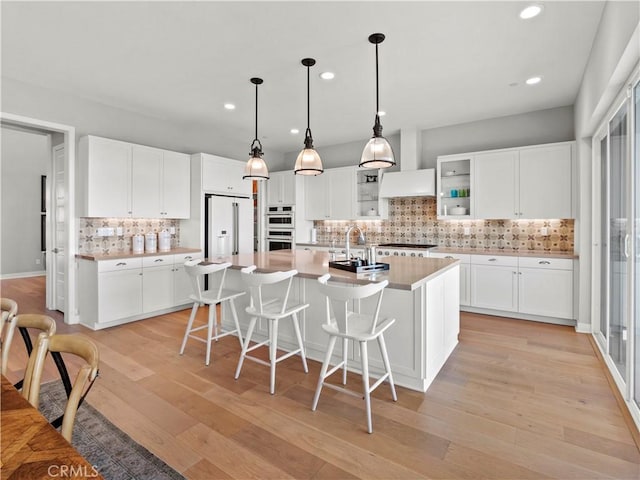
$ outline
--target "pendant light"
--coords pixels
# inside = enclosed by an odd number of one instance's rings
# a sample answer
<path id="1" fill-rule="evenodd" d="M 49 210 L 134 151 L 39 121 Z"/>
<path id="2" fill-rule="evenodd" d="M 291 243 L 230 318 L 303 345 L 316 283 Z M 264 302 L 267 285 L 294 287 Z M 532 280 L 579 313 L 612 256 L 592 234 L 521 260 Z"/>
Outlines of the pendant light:
<path id="1" fill-rule="evenodd" d="M 294 170 L 294 174 L 307 175 L 318 175 L 323 173 L 323 169 L 322 162 L 318 154 L 313 147 L 313 140 L 310 128 L 310 117 L 309 113 L 310 109 L 309 93 L 310 81 L 310 67 L 315 65 L 316 61 L 311 58 L 304 58 L 301 62 L 307 69 L 307 127 L 305 135 L 304 148 L 297 157 Z"/>
<path id="2" fill-rule="evenodd" d="M 382 126 L 380 122 L 379 113 L 378 60 L 378 45 L 384 41 L 385 35 L 381 33 L 375 33 L 367 37 L 370 43 L 375 44 L 376 60 L 376 112 L 375 121 L 373 129 L 373 136 L 366 145 L 362 154 L 359 166 L 367 168 L 373 168 L 377 169 L 390 167 L 395 165 L 394 155 L 390 144 L 382 135 Z"/>
<path id="3" fill-rule="evenodd" d="M 251 146 L 250 157 L 245 168 L 243 179 L 256 180 L 260 181 L 269 179 L 269 175 L 266 163 L 261 156 L 263 155 L 261 142 L 258 138 L 258 85 L 263 83 L 262 78 L 250 78 L 250 82 L 255 85 L 255 94 L 256 98 L 255 103 L 255 136 Z"/>

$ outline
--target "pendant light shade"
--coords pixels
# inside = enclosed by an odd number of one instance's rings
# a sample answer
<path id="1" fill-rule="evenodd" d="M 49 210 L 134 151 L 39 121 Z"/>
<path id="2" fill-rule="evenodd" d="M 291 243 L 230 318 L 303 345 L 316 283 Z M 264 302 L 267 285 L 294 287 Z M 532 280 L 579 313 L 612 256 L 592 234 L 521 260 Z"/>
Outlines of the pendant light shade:
<path id="1" fill-rule="evenodd" d="M 263 158 L 262 145 L 258 138 L 258 85 L 262 84 L 263 80 L 260 78 L 251 78 L 250 80 L 255 86 L 255 93 L 256 97 L 255 106 L 255 136 L 251 146 L 250 157 L 245 168 L 243 179 L 256 180 L 260 181 L 269 179 L 269 175 L 267 166 Z"/>
<path id="2" fill-rule="evenodd" d="M 316 64 L 315 59 L 309 58 L 304 58 L 301 62 L 307 69 L 307 128 L 305 134 L 304 148 L 297 157 L 294 170 L 294 174 L 307 175 L 318 175 L 324 172 L 320 157 L 313 147 L 313 140 L 310 128 L 310 103 L 309 99 L 310 81 L 310 67 Z"/>
<path id="3" fill-rule="evenodd" d="M 373 129 L 373 136 L 366 145 L 362 154 L 359 166 L 367 168 L 387 168 L 395 165 L 395 161 L 393 151 L 390 144 L 382 135 L 382 126 L 380 122 L 379 110 L 378 61 L 378 45 L 384 41 L 385 35 L 381 33 L 373 33 L 368 39 L 370 43 L 375 44 L 376 54 L 376 112 L 375 121 Z"/>

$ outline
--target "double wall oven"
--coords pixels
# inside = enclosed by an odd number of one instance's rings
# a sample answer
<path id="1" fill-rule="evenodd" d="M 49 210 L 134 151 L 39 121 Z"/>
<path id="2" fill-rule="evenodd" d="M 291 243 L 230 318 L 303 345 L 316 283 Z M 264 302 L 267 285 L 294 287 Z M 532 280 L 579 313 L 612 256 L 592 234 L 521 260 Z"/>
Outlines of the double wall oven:
<path id="1" fill-rule="evenodd" d="M 293 206 L 272 206 L 267 208 L 266 219 L 266 250 L 271 251 L 295 248 L 295 211 Z"/>

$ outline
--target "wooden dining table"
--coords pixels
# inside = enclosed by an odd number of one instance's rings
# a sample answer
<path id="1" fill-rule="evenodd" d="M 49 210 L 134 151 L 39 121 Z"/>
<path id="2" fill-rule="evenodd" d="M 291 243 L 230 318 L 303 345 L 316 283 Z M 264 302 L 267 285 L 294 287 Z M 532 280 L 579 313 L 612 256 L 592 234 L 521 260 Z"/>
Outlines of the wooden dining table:
<path id="1" fill-rule="evenodd" d="M 40 412 L 27 402 L 6 377 L 1 375 L 1 405 L 0 457 L 0 477 L 4 480 L 30 479 L 29 480 L 58 478 L 63 479 L 102 479 L 99 471 L 86 460 L 58 431 L 54 429 Z"/>

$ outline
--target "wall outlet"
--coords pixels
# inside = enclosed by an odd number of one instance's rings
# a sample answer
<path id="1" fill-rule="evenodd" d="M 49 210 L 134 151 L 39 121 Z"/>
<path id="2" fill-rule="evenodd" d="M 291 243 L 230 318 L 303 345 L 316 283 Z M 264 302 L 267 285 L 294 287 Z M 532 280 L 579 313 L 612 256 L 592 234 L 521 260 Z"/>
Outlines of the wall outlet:
<path id="1" fill-rule="evenodd" d="M 112 236 L 116 233 L 114 228 L 108 228 L 102 227 L 104 228 L 97 228 L 96 231 L 96 236 L 101 237 L 105 237 Z"/>
<path id="2" fill-rule="evenodd" d="M 548 228 L 546 227 L 541 227 L 541 235 L 546 236 L 548 235 Z"/>
<path id="3" fill-rule="evenodd" d="M 123 231 L 123 227 L 117 227 L 116 230 L 116 235 L 121 236 L 122 236 L 124 232 Z"/>
<path id="4" fill-rule="evenodd" d="M 464 227 L 463 232 L 464 230 L 464 235 L 466 236 L 470 235 L 470 227 Z"/>

